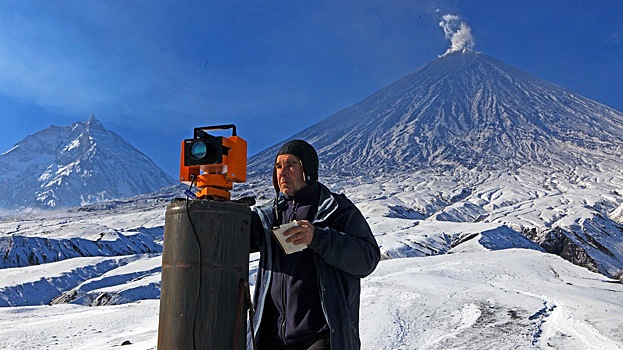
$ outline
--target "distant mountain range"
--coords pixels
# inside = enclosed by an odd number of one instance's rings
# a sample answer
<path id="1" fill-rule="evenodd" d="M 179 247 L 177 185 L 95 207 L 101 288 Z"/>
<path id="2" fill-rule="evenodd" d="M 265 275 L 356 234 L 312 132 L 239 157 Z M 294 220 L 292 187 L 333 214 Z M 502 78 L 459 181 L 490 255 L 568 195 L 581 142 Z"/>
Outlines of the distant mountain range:
<path id="1" fill-rule="evenodd" d="M 65 127 L 53 126 L 25 138 L 8 151 L 0 155 L 0 208 L 7 209 L 34 208 L 52 208 L 76 206 L 133 196 L 156 191 L 163 187 L 177 183 L 146 156 L 117 134 L 106 129 L 94 116 L 85 123 L 75 123 Z"/>

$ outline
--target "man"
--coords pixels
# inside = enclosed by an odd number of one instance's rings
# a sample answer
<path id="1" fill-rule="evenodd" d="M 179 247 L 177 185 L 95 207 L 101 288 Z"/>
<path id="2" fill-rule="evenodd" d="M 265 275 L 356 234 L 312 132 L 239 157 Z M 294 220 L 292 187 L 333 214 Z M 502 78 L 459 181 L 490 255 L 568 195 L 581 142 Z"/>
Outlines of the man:
<path id="1" fill-rule="evenodd" d="M 256 311 L 253 323 L 253 331 L 259 349 L 302 349 L 307 350 L 330 349 L 344 350 L 360 348 L 359 327 L 360 279 L 372 273 L 380 259 L 379 247 L 365 219 L 357 208 L 345 196 L 333 193 L 326 187 L 318 182 L 318 157 L 314 148 L 305 141 L 294 140 L 286 143 L 281 147 L 276 157 L 273 172 L 273 184 L 277 194 L 276 199 L 254 210 L 252 226 L 252 250 L 261 252 L 254 298 Z M 294 221 L 299 224 L 285 231 L 284 236 L 293 244 L 307 246 L 304 250 L 286 255 L 272 233 L 273 227 Z"/>

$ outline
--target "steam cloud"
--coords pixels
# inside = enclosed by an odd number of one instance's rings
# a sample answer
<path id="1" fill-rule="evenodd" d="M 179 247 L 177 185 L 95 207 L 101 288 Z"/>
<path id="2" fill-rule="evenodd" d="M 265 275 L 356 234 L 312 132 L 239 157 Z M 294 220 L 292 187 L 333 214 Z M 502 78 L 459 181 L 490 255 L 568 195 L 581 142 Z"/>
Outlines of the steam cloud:
<path id="1" fill-rule="evenodd" d="M 445 55 L 458 51 L 471 50 L 475 44 L 475 40 L 471 32 L 471 28 L 461 20 L 459 16 L 448 14 L 442 16 L 439 26 L 444 30 L 445 37 L 451 41 L 451 45 L 444 54 Z"/>

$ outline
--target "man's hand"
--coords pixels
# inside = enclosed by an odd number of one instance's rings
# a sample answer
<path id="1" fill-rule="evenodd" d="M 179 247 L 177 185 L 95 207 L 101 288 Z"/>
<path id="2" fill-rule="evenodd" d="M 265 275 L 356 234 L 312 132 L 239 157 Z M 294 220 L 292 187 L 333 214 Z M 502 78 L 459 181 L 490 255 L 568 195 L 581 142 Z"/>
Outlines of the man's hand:
<path id="1" fill-rule="evenodd" d="M 314 227 L 309 221 L 305 220 L 297 220 L 298 226 L 293 227 L 285 231 L 283 235 L 287 237 L 286 241 L 292 243 L 296 245 L 304 244 L 309 245 L 313 238 L 314 231 Z"/>

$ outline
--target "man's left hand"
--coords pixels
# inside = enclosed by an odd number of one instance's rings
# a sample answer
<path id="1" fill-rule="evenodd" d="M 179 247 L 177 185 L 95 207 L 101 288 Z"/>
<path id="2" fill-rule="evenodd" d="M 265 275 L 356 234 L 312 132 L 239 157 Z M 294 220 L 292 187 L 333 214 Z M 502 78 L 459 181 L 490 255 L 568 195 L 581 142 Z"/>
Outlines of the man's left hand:
<path id="1" fill-rule="evenodd" d="M 313 238 L 314 231 L 314 227 L 309 221 L 305 220 L 297 220 L 298 226 L 293 227 L 285 231 L 283 235 L 287 237 L 286 241 L 292 243 L 296 245 L 302 244 L 309 245 Z"/>

